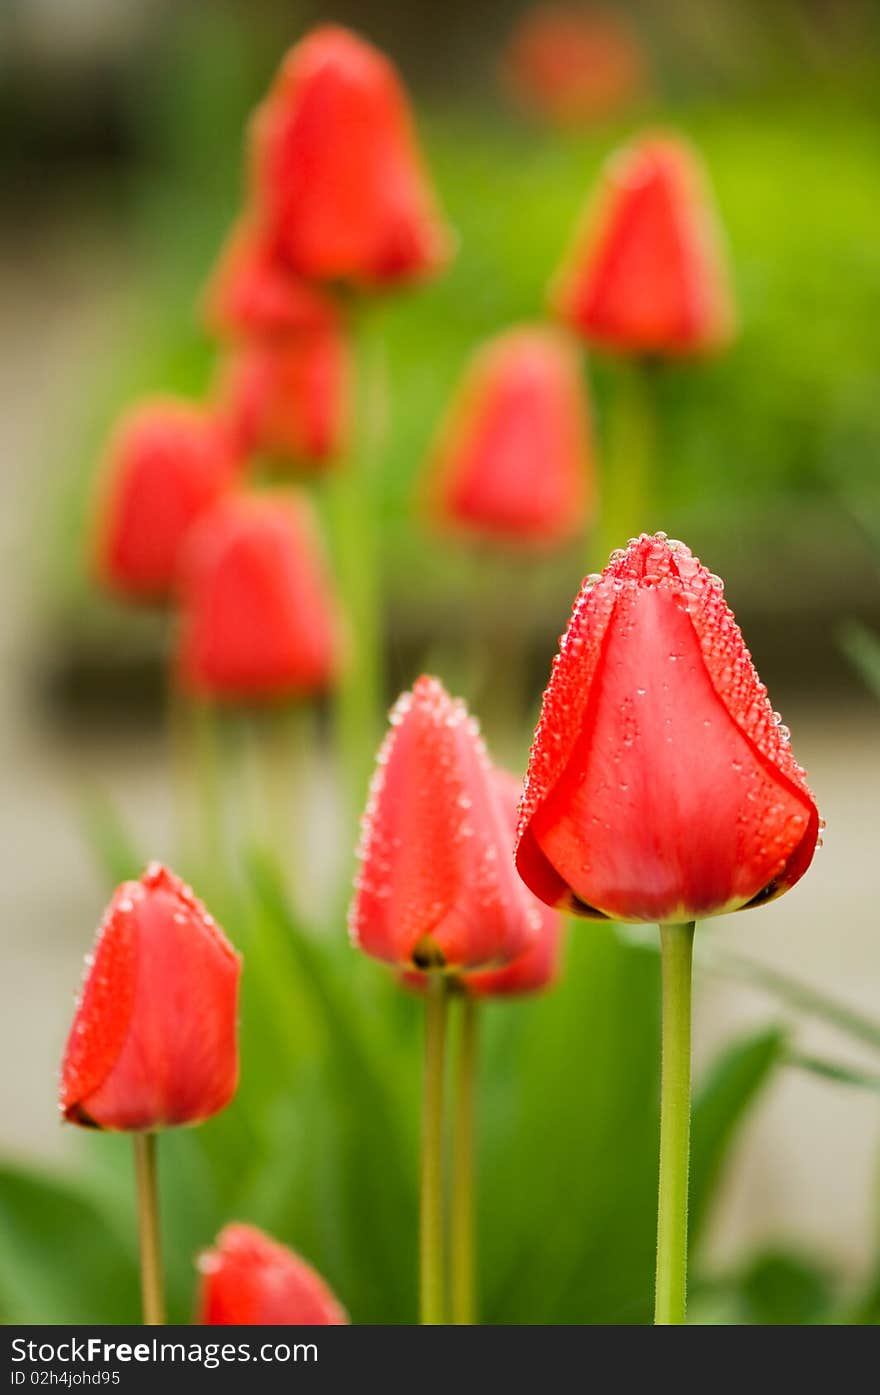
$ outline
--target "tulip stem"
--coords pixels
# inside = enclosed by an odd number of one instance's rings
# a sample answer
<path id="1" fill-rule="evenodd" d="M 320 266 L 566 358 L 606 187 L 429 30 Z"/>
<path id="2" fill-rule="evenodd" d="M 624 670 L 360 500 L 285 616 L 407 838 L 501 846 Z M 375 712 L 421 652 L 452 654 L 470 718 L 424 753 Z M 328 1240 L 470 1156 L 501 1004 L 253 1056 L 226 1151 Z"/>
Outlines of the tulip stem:
<path id="1" fill-rule="evenodd" d="M 474 1102 L 477 1046 L 477 1004 L 469 995 L 462 1000 L 457 1062 L 453 1144 L 453 1171 L 451 1205 L 451 1281 L 452 1321 L 458 1325 L 469 1325 L 475 1322 L 474 1150 Z"/>
<path id="2" fill-rule="evenodd" d="M 603 570 L 612 550 L 626 545 L 629 537 L 660 526 L 653 517 L 654 497 L 654 467 L 656 451 L 656 414 L 657 364 L 653 360 L 641 359 L 621 364 L 610 409 L 609 438 L 602 475 L 599 523 L 591 547 L 595 569 Z"/>
<path id="3" fill-rule="evenodd" d="M 691 990 L 694 922 L 661 926 L 662 1014 L 662 1043 L 660 1129 L 660 1151 L 655 1304 L 655 1325 L 679 1325 L 685 1322 L 687 1278 L 688 1183 L 690 1135 Z"/>
<path id="4" fill-rule="evenodd" d="M 445 1289 L 443 1203 L 443 1114 L 446 1034 L 448 999 L 447 981 L 443 972 L 435 970 L 428 973 L 425 1003 L 425 1036 L 420 1234 L 420 1322 L 429 1325 L 443 1324 L 445 1320 Z"/>
<path id="5" fill-rule="evenodd" d="M 156 1138 L 156 1134 L 139 1132 L 133 1135 L 137 1199 L 143 1317 L 144 1325 L 160 1325 L 164 1323 L 164 1301 L 161 1256 Z"/>
<path id="6" fill-rule="evenodd" d="M 347 627 L 348 652 L 336 693 L 336 715 L 348 817 L 354 818 L 363 805 L 378 734 L 384 697 L 381 563 L 376 514 L 380 499 L 381 466 L 387 427 L 388 391 L 385 346 L 375 322 L 374 308 L 360 305 L 354 318 L 355 340 L 354 449 L 329 483 L 328 499 L 334 559 Z"/>

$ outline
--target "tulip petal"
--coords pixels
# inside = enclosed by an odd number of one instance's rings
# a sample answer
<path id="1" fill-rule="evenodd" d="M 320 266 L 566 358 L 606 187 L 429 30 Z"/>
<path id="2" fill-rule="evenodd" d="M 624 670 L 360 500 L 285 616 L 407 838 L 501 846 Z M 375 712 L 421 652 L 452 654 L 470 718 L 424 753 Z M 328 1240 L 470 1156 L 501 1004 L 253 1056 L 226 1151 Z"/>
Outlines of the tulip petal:
<path id="1" fill-rule="evenodd" d="M 718 230 L 696 156 L 682 140 L 672 137 L 644 137 L 609 161 L 599 197 L 579 235 L 553 294 L 559 313 L 591 342 L 616 350 L 636 354 L 684 355 L 714 350 L 728 341 L 732 334 L 733 316 Z"/>
<path id="2" fill-rule="evenodd" d="M 349 1317 L 321 1276 L 296 1253 L 275 1241 L 253 1226 L 235 1223 L 226 1226 L 219 1236 L 214 1248 L 201 1256 L 199 1266 L 202 1277 L 199 1323 L 204 1325 L 346 1325 Z"/>
<path id="3" fill-rule="evenodd" d="M 238 1074 L 236 1017 L 240 960 L 217 925 L 181 880 L 156 863 L 136 882 L 123 883 L 115 895 L 106 914 L 67 1046 L 62 1072 L 61 1106 L 68 1121 L 108 1129 L 147 1130 L 204 1120 L 227 1104 L 235 1091 Z"/>
<path id="4" fill-rule="evenodd" d="M 587 585 L 579 598 L 547 691 L 533 750 L 521 817 L 517 867 L 531 889 L 553 904 L 566 904 L 583 914 L 649 921 L 684 921 L 758 903 L 792 885 L 809 865 L 818 835 L 818 814 L 803 775 L 776 720 L 718 584 L 684 547 L 644 536 L 614 559 L 598 583 Z"/>
<path id="5" fill-rule="evenodd" d="M 292 495 L 240 495 L 230 498 L 201 521 L 188 540 L 181 562 L 180 594 L 182 612 L 177 654 L 178 671 L 185 688 L 195 695 L 233 701 L 268 700 L 324 690 L 335 676 L 340 652 L 340 626 L 308 500 Z"/>
<path id="6" fill-rule="evenodd" d="M 434 462 L 434 511 L 443 521 L 476 534 L 511 543 L 557 544 L 575 535 L 582 526 L 592 489 L 592 451 L 586 400 L 576 357 L 567 338 L 552 329 L 528 326 L 507 331 L 485 344 L 469 365 L 437 447 Z"/>
<path id="7" fill-rule="evenodd" d="M 455 969 L 507 962 L 532 944 L 537 933 L 539 919 L 513 867 L 511 837 L 485 749 L 463 704 L 451 700 L 437 680 L 424 677 L 398 703 L 392 715 L 392 728 L 381 751 L 364 824 L 360 866 L 349 924 L 354 941 L 368 953 L 397 965 L 423 967 L 434 961 Z"/>
<path id="8" fill-rule="evenodd" d="M 374 287 L 427 276 L 449 258 L 449 237 L 441 223 L 420 157 L 405 96 L 393 67 L 379 51 L 341 26 L 319 26 L 289 52 L 271 92 L 254 118 L 250 135 L 253 198 L 260 215 L 295 272 L 310 279 Z"/>

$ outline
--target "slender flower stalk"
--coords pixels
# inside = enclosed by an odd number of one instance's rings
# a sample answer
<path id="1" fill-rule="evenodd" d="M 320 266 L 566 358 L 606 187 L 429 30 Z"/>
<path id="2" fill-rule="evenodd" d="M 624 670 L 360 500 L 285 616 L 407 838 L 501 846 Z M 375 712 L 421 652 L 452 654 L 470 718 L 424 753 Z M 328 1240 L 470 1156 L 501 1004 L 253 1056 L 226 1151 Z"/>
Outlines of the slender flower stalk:
<path id="1" fill-rule="evenodd" d="M 475 1322 L 475 1147 L 475 1094 L 478 1035 L 478 1005 L 474 999 L 465 995 L 461 1005 L 455 1089 L 451 1210 L 451 1320 L 457 1325 L 469 1325 Z"/>
<path id="2" fill-rule="evenodd" d="M 342 766 L 347 778 L 346 800 L 353 815 L 365 796 L 384 700 L 382 600 L 382 583 L 376 521 L 378 476 L 385 442 L 388 411 L 387 365 L 385 347 L 373 308 L 363 303 L 355 317 L 356 431 L 350 459 L 328 483 L 331 543 L 343 607 L 349 621 L 347 657 L 336 692 L 336 715 Z"/>
<path id="3" fill-rule="evenodd" d="M 656 502 L 655 485 L 659 428 L 657 398 L 662 362 L 654 359 L 636 358 L 619 363 L 609 414 L 609 437 L 606 462 L 601 475 L 601 507 L 590 545 L 593 567 L 601 569 L 620 539 L 632 536 L 651 523 Z"/>
<path id="4" fill-rule="evenodd" d="M 138 1132 L 133 1134 L 137 1201 L 143 1321 L 145 1325 L 163 1325 L 165 1318 L 158 1191 L 157 1143 L 156 1134 L 151 1132 Z"/>
<path id="5" fill-rule="evenodd" d="M 425 1006 L 425 1037 L 422 1153 L 420 1196 L 420 1320 L 423 1325 L 442 1325 L 446 1319 L 443 1195 L 443 1115 L 446 1035 L 448 1012 L 448 988 L 445 974 L 440 969 L 429 972 Z"/>
<path id="6" fill-rule="evenodd" d="M 662 1001 L 662 1050 L 660 1151 L 655 1302 L 655 1325 L 680 1325 L 685 1322 L 687 1286 L 688 1191 L 691 1100 L 691 989 L 694 922 L 661 925 Z"/>

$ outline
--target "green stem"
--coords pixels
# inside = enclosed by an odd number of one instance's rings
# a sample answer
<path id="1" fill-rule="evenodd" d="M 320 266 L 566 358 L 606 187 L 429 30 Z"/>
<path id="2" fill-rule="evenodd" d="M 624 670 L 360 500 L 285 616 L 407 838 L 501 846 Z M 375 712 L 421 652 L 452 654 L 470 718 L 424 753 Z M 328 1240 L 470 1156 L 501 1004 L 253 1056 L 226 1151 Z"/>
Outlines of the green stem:
<path id="1" fill-rule="evenodd" d="M 161 1254 L 156 1143 L 156 1135 L 152 1133 L 134 1133 L 133 1138 L 134 1145 L 143 1317 L 144 1325 L 161 1325 L 165 1322 Z"/>
<path id="2" fill-rule="evenodd" d="M 609 436 L 602 475 L 599 520 L 590 546 L 595 570 L 601 570 L 606 565 L 611 551 L 625 545 L 629 537 L 663 525 L 654 516 L 654 480 L 657 439 L 656 380 L 657 364 L 642 358 L 621 364 L 610 409 Z"/>
<path id="3" fill-rule="evenodd" d="M 691 988 L 694 922 L 661 926 L 662 1006 L 662 1037 L 660 1154 L 655 1305 L 655 1325 L 677 1325 L 685 1322 L 687 1279 L 687 1238 L 690 1123 Z"/>
<path id="4" fill-rule="evenodd" d="M 420 1320 L 422 1324 L 437 1325 L 445 1322 L 445 1291 L 443 1205 L 443 1111 L 446 1031 L 448 996 L 446 979 L 442 971 L 429 971 L 425 1001 L 425 1036 L 420 1236 Z"/>
<path id="5" fill-rule="evenodd" d="M 466 995 L 462 1003 L 456 1081 L 453 1145 L 453 1172 L 451 1206 L 451 1277 L 452 1321 L 458 1325 L 469 1325 L 475 1322 L 474 1155 L 474 1103 L 476 1064 L 478 1011 L 476 1002 Z"/>
<path id="6" fill-rule="evenodd" d="M 382 590 L 377 519 L 380 472 L 387 428 L 387 368 L 384 344 L 374 327 L 374 313 L 361 305 L 356 326 L 355 446 L 350 457 L 329 482 L 328 501 L 335 566 L 348 629 L 348 657 L 336 693 L 336 717 L 348 815 L 353 821 L 364 804 L 380 728 L 384 700 Z"/>

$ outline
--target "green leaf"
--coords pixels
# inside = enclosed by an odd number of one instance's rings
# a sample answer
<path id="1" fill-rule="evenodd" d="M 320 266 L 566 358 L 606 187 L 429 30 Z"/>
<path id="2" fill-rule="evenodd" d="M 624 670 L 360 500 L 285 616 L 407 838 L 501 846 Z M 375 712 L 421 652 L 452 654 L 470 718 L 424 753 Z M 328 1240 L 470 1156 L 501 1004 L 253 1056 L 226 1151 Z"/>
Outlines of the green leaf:
<path id="1" fill-rule="evenodd" d="M 859 1041 L 880 1051 L 880 1024 L 829 995 L 778 970 L 732 953 L 713 950 L 710 954 L 699 957 L 701 965 L 710 971 L 756 986 L 771 994 L 793 1009 L 824 1021 Z"/>
<path id="2" fill-rule="evenodd" d="M 129 1244 L 95 1200 L 74 1182 L 9 1163 L 0 1167 L 0 1314 L 6 1323 L 125 1323 L 139 1320 L 139 1301 L 134 1236 Z"/>
<path id="3" fill-rule="evenodd" d="M 814 1325 L 830 1320 L 832 1307 L 832 1289 L 830 1275 L 825 1268 L 811 1258 L 787 1251 L 771 1250 L 756 1258 L 740 1278 L 739 1286 L 744 1322 L 753 1325 Z"/>
<path id="4" fill-rule="evenodd" d="M 786 1053 L 784 1060 L 787 1065 L 837 1083 L 868 1090 L 875 1093 L 880 1093 L 880 1074 L 805 1053 L 792 1051 Z"/>
<path id="5" fill-rule="evenodd" d="M 778 1028 L 770 1028 L 736 1042 L 720 1054 L 696 1092 L 693 1111 L 691 1155 L 690 1240 L 692 1245 L 699 1241 L 724 1162 L 737 1129 L 782 1057 L 785 1035 Z"/>

